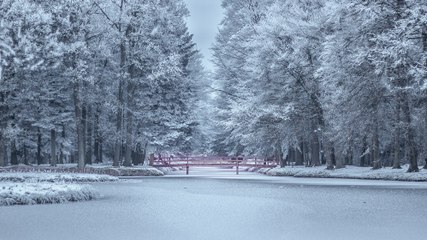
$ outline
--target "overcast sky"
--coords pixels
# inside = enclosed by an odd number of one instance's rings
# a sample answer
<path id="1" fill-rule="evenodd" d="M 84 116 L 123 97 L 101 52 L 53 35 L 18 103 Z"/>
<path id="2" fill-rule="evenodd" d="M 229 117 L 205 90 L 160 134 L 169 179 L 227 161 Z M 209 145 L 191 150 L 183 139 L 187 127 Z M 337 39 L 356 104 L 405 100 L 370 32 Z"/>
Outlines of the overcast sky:
<path id="1" fill-rule="evenodd" d="M 222 19 L 222 12 L 221 4 L 222 0 L 183 0 L 185 1 L 190 12 L 190 17 L 187 19 L 190 32 L 194 34 L 194 40 L 197 44 L 197 48 L 200 49 L 204 57 L 203 63 L 207 69 L 212 70 L 213 65 L 210 61 L 211 57 L 210 47 L 211 48 L 215 38 L 218 28 L 219 23 Z"/>

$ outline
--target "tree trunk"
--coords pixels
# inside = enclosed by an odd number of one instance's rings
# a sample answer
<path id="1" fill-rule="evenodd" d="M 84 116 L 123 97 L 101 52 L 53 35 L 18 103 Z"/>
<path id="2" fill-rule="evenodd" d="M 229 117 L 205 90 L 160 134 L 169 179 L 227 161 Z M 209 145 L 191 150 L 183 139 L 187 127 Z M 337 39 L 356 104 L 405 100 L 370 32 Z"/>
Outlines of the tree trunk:
<path id="1" fill-rule="evenodd" d="M 422 34 L 421 32 L 422 37 L 422 41 L 423 51 L 424 53 L 427 52 L 427 24 L 424 24 L 421 30 L 422 30 Z M 427 58 L 425 63 L 425 66 L 427 66 Z"/>
<path id="2" fill-rule="evenodd" d="M 5 155 L 5 145 L 4 136 L 3 138 L 2 133 L 0 133 L 0 167 L 2 167 L 6 166 Z"/>
<path id="3" fill-rule="evenodd" d="M 397 77 L 397 81 L 395 83 L 398 90 L 397 95 L 397 99 L 402 111 L 402 116 L 403 124 L 405 132 L 405 155 L 407 160 L 409 160 L 409 165 L 408 172 L 418 172 L 419 170 L 417 161 L 418 155 L 415 143 L 415 135 L 413 127 L 411 124 L 411 115 L 409 99 L 408 93 L 406 92 L 408 87 L 410 86 L 410 80 L 407 75 L 409 70 L 407 66 L 403 63 L 402 63 L 394 69 Z M 402 14 L 405 9 L 406 0 L 397 0 L 396 11 L 397 16 L 397 20 L 401 19 L 403 15 Z M 424 45 L 424 40 L 422 38 L 423 50 L 427 49 Z M 420 30 L 424 30 L 423 28 Z"/>
<path id="4" fill-rule="evenodd" d="M 302 140 L 299 145 L 299 148 L 295 149 L 295 164 L 296 166 L 300 166 L 304 165 L 304 159 L 303 155 L 304 149 L 304 144 Z"/>
<path id="5" fill-rule="evenodd" d="M 66 136 L 65 129 L 65 125 L 62 125 L 62 137 L 60 145 L 60 151 L 59 162 L 60 164 L 64 164 L 65 163 L 64 158 L 65 158 L 64 149 L 64 143 Z"/>
<path id="6" fill-rule="evenodd" d="M 75 123 L 76 121 L 77 139 L 77 167 L 82 170 L 85 166 L 85 135 L 84 137 L 85 132 L 83 112 L 84 112 L 84 108 L 81 101 L 80 97 L 80 88 L 81 84 L 79 80 L 78 81 L 74 90 L 74 98 L 75 110 L 76 118 Z"/>
<path id="7" fill-rule="evenodd" d="M 368 149 L 367 148 L 367 143 L 366 136 L 364 136 L 362 142 L 362 150 L 360 160 L 360 166 L 363 167 L 364 167 L 366 163 L 366 159 L 368 158 L 367 153 L 366 153 Z"/>
<path id="8" fill-rule="evenodd" d="M 115 143 L 115 147 L 113 163 L 113 167 L 118 167 L 120 166 L 121 150 L 121 141 L 120 139 L 116 139 Z"/>
<path id="9" fill-rule="evenodd" d="M 19 164 L 18 159 L 18 154 L 16 146 L 16 142 L 14 139 L 11 144 L 11 165 L 17 165 Z"/>
<path id="10" fill-rule="evenodd" d="M 336 155 L 334 150 L 334 152 L 336 165 L 335 164 L 336 169 L 340 169 L 345 168 L 345 165 L 343 159 L 344 161 L 343 156 L 345 154 L 340 153 L 342 154 L 338 154 L 338 158 Z"/>
<path id="11" fill-rule="evenodd" d="M 23 150 L 22 148 L 23 156 L 23 161 L 24 165 L 30 165 L 28 157 L 28 153 L 26 144 L 23 144 Z"/>
<path id="12" fill-rule="evenodd" d="M 82 122 L 83 132 L 82 130 L 83 136 L 82 138 L 84 143 L 83 145 L 84 157 L 84 162 L 86 166 L 87 161 L 86 156 L 87 158 L 87 131 L 88 109 L 85 103 L 83 106 L 82 104 Z"/>
<path id="13" fill-rule="evenodd" d="M 133 133 L 133 118 L 132 114 L 130 110 L 127 110 L 127 117 L 126 136 L 125 155 L 124 166 L 130 167 L 131 165 L 132 167 L 132 161 L 131 157 L 132 149 L 132 145 L 133 137 L 132 139 Z"/>
<path id="14" fill-rule="evenodd" d="M 417 159 L 418 154 L 416 149 L 415 142 L 414 138 L 415 138 L 414 130 L 412 126 L 411 125 L 411 117 L 409 105 L 409 101 L 406 93 L 402 93 L 402 111 L 404 120 L 405 128 L 405 148 L 406 148 L 405 152 L 410 165 L 408 169 L 408 172 L 417 172 L 419 171 Z"/>
<path id="15" fill-rule="evenodd" d="M 354 151 L 354 144 L 353 139 L 351 136 L 350 139 L 348 143 L 348 148 L 347 148 L 345 165 L 353 165 Z"/>
<path id="16" fill-rule="evenodd" d="M 76 161 L 76 157 L 78 154 L 78 152 L 77 151 L 73 151 L 73 152 L 70 156 L 70 163 L 75 163 Z"/>
<path id="17" fill-rule="evenodd" d="M 334 144 L 329 142 L 328 145 L 329 145 L 329 154 L 327 154 L 326 159 L 327 170 L 333 170 L 336 161 L 335 156 L 335 151 Z M 328 148 L 325 147 L 325 149 L 328 149 Z"/>
<path id="18" fill-rule="evenodd" d="M 303 152 L 304 166 L 309 167 L 311 163 L 310 160 L 311 162 L 310 158 L 311 160 L 310 154 L 311 148 L 310 150 L 310 145 L 309 141 L 305 141 L 304 144 Z"/>
<path id="19" fill-rule="evenodd" d="M 373 169 L 378 169 L 382 168 L 382 165 L 380 157 L 379 137 L 379 133 L 378 118 L 377 119 L 378 115 L 377 113 L 375 116 L 376 117 L 375 121 L 373 137 L 372 142 L 373 150 L 372 154 L 373 158 L 372 164 L 373 162 Z"/>
<path id="20" fill-rule="evenodd" d="M 99 140 L 96 136 L 96 131 L 95 133 L 94 149 L 95 164 L 96 163 L 100 163 L 99 158 Z"/>
<path id="21" fill-rule="evenodd" d="M 102 162 L 100 154 L 101 154 L 100 149 L 100 142 L 101 140 L 99 128 L 99 106 L 98 106 L 95 114 L 94 131 L 94 137 L 95 139 L 94 144 L 94 148 L 95 162 L 98 163 Z"/>
<path id="22" fill-rule="evenodd" d="M 119 106 L 117 114 L 117 136 L 118 134 L 115 144 L 115 152 L 113 162 L 113 166 L 118 167 L 120 164 L 122 145 L 122 135 L 123 133 L 122 128 L 124 105 L 124 89 L 125 89 L 123 85 L 125 76 L 124 72 L 124 68 L 126 63 L 126 49 L 125 44 L 123 41 L 120 46 L 120 59 L 121 75 L 119 79 L 119 85 L 118 96 Z"/>
<path id="23" fill-rule="evenodd" d="M 144 165 L 147 155 L 147 151 L 148 143 L 145 143 L 144 147 L 141 152 L 141 156 L 140 163 L 142 165 Z"/>
<path id="24" fill-rule="evenodd" d="M 103 161 L 103 140 L 101 137 L 99 140 L 99 154 L 98 152 L 99 156 L 99 163 L 102 163 Z"/>
<path id="25" fill-rule="evenodd" d="M 392 168 L 395 169 L 401 169 L 400 160 L 400 117 L 400 105 L 398 101 L 396 108 L 396 117 L 394 143 L 393 164 Z"/>
<path id="26" fill-rule="evenodd" d="M 140 143 L 138 143 L 137 145 L 136 143 L 135 149 L 133 149 L 131 153 L 132 165 L 135 166 L 139 165 L 139 151 Z"/>
<path id="27" fill-rule="evenodd" d="M 36 154 L 37 164 L 39 165 L 43 164 L 42 155 L 41 157 L 42 145 L 41 147 L 42 143 L 42 135 L 40 129 L 41 128 L 38 128 L 37 137 L 37 156 Z"/>
<path id="28" fill-rule="evenodd" d="M 426 53 L 427 53 L 427 24 L 424 24 L 422 28 L 422 36 L 423 52 Z M 427 169 L 427 145 L 425 150 L 424 148 L 425 156 L 425 164 L 423 168 L 426 169 Z M 427 125 L 427 111 L 425 115 L 425 120 L 426 124 Z M 424 63 L 424 65 L 427 69 L 427 58 Z M 427 109 L 427 106 L 424 108 Z M 426 140 L 423 141 L 427 142 Z"/>
<path id="29" fill-rule="evenodd" d="M 92 122 L 93 118 L 92 117 L 92 108 L 89 106 L 88 105 L 87 112 L 87 117 L 86 124 L 87 134 L 86 157 L 86 164 L 92 165 L 92 157 L 93 153 L 92 144 L 92 134 L 93 126 Z"/>
<path id="30" fill-rule="evenodd" d="M 311 166 L 320 166 L 320 152 L 319 135 L 317 129 L 312 132 L 312 133 L 311 158 Z"/>
<path id="31" fill-rule="evenodd" d="M 51 148 L 50 165 L 53 166 L 57 166 L 57 162 L 56 149 L 56 133 L 55 129 L 51 129 Z"/>
<path id="32" fill-rule="evenodd" d="M 79 169 L 83 169 L 85 166 L 85 147 L 84 128 L 84 124 L 82 118 L 82 111 L 80 108 L 79 113 L 80 120 L 78 120 L 79 124 L 78 122 L 77 131 L 78 139 L 77 143 L 78 147 L 77 151 L 78 155 L 77 161 L 78 167 Z"/>
<path id="33" fill-rule="evenodd" d="M 293 162 L 295 158 L 294 154 L 295 156 L 295 150 L 290 146 L 289 145 L 288 153 L 286 159 L 286 161 L 288 165 L 292 165 L 293 163 L 291 162 Z"/>
<path id="34" fill-rule="evenodd" d="M 132 166 L 132 153 L 134 148 L 133 137 L 133 111 L 134 85 L 132 81 L 135 77 L 135 67 L 132 63 L 128 68 L 129 77 L 127 77 L 125 82 L 126 86 L 126 92 L 124 96 L 125 97 L 124 102 L 125 100 L 126 112 L 126 138 L 125 155 L 124 166 L 128 166 L 128 167 Z M 128 27 L 126 35 L 128 35 L 131 28 Z"/>
<path id="35" fill-rule="evenodd" d="M 143 152 L 142 145 L 139 141 L 136 145 L 135 150 L 132 152 L 134 152 L 134 156 L 132 158 L 133 165 L 139 165 L 143 163 L 143 158 L 142 160 Z"/>
<path id="36" fill-rule="evenodd" d="M 283 153 L 281 144 L 280 141 L 277 145 L 276 152 L 276 159 L 279 163 L 282 168 L 286 166 L 286 158 L 283 157 Z"/>

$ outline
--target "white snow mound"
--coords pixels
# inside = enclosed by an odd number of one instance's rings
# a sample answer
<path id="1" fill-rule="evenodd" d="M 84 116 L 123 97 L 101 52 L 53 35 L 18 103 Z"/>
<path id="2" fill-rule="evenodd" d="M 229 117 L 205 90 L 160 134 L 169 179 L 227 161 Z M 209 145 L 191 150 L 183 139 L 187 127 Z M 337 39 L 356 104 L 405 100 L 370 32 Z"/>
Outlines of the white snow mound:
<path id="1" fill-rule="evenodd" d="M 95 199 L 99 197 L 99 194 L 90 187 L 85 185 L 49 183 L 0 183 L 0 206 L 19 205 L 49 204 L 82 201 Z"/>
<path id="2" fill-rule="evenodd" d="M 407 181 L 427 181 L 427 170 L 423 169 L 420 169 L 420 172 L 412 173 L 407 172 L 408 167 L 406 165 L 401 169 L 381 168 L 383 169 L 373 170 L 368 167 L 362 167 L 348 166 L 342 169 L 328 170 L 325 169 L 325 166 L 317 167 L 301 167 L 294 167 L 276 168 L 272 169 L 265 173 L 266 174 L 272 176 L 291 176 L 295 177 L 318 178 L 339 178 L 356 179 L 379 180 Z"/>
<path id="3" fill-rule="evenodd" d="M 70 173 L 54 173 L 32 172 L 5 172 L 0 174 L 0 182 L 52 182 L 50 183 L 59 182 L 75 183 L 92 182 L 107 182 L 116 181 L 119 179 L 116 177 L 106 175 L 92 174 Z"/>
<path id="4" fill-rule="evenodd" d="M 0 206 L 17 205 L 49 204 L 82 201 L 95 199 L 99 197 L 99 195 L 91 186 L 75 184 L 73 183 L 109 182 L 118 180 L 118 178 L 106 175 L 73 173 L 54 173 L 32 172 L 4 172 L 0 174 Z"/>

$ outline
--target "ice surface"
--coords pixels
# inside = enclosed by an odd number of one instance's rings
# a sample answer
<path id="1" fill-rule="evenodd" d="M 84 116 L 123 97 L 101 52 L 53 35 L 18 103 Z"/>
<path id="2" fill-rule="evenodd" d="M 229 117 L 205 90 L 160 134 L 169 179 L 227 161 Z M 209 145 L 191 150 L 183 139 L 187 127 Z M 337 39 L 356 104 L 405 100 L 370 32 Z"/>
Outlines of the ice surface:
<path id="1" fill-rule="evenodd" d="M 427 184 L 422 182 L 405 182 L 335 179 L 308 179 L 284 177 L 280 178 L 251 173 L 242 173 L 236 176 L 233 170 L 225 170 L 194 168 L 188 176 L 147 177 L 108 183 L 96 183 L 92 184 L 104 197 L 96 201 L 82 202 L 70 204 L 22 206 L 1 208 L 0 221 L 2 228 L 0 239 L 18 240 L 73 240 L 80 239 L 103 240 L 129 240 L 134 239 L 167 240 L 215 240 L 228 239 L 237 240 L 274 239 L 285 240 L 290 239 L 371 240 L 386 239 L 390 240 L 405 239 L 420 240 L 425 238 L 427 231 L 425 224 L 427 213 Z"/>

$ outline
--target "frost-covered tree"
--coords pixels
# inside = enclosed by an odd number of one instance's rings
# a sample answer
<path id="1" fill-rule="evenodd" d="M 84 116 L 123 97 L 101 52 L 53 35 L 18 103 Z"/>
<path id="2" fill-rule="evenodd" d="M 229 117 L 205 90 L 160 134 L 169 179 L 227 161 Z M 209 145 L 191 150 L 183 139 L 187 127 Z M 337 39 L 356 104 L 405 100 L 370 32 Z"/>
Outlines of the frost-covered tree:
<path id="1" fill-rule="evenodd" d="M 385 158 L 393 158 L 393 167 L 399 168 L 402 155 L 401 151 L 402 145 L 406 149 L 403 155 L 411 164 L 410 171 L 416 171 L 418 146 L 415 141 L 415 134 L 413 122 L 415 102 L 424 77 L 418 63 L 423 57 L 418 54 L 423 46 L 413 39 L 414 32 L 422 36 L 422 24 L 410 26 L 401 24 L 414 16 L 409 13 L 416 4 L 411 5 L 408 1 L 374 1 L 369 3 L 359 1 L 336 4 L 330 7 L 330 17 L 327 24 L 329 33 L 324 44 L 324 50 L 322 56 L 322 66 L 319 70 L 319 74 L 323 79 L 323 86 L 326 93 L 325 98 L 328 120 L 334 128 L 330 130 L 339 152 L 351 157 L 354 150 L 360 157 L 361 165 L 371 162 L 374 168 L 380 168 Z"/>
<path id="2" fill-rule="evenodd" d="M 422 97 L 425 84 L 426 57 L 425 52 L 425 35 L 426 19 L 424 15 L 426 8 L 425 4 L 418 1 L 397 0 L 387 6 L 391 11 L 390 17 L 393 21 L 388 28 L 378 34 L 375 38 L 377 42 L 376 47 L 371 50 L 372 54 L 372 60 L 375 64 L 378 73 L 386 77 L 386 83 L 393 95 L 397 104 L 396 111 L 396 115 L 400 117 L 396 126 L 399 133 L 402 132 L 404 141 L 405 148 L 404 155 L 406 159 L 410 163 L 409 172 L 418 172 L 418 156 L 421 146 L 416 143 L 416 129 L 417 124 L 416 119 L 423 118 L 417 116 L 417 112 L 422 109 L 426 105 L 415 103 Z M 399 168 L 399 164 L 396 159 L 394 163 L 394 167 Z M 424 126 L 419 128 L 423 130 Z"/>
<path id="3" fill-rule="evenodd" d="M 112 25 L 110 31 L 117 40 L 119 52 L 118 63 L 121 73 L 118 84 L 116 129 L 117 133 L 114 162 L 116 167 L 124 157 L 124 165 L 132 165 L 131 159 L 132 155 L 140 156 L 145 154 L 147 146 L 161 149 L 176 146 L 182 146 L 186 140 L 194 125 L 191 119 L 190 105 L 197 86 L 191 76 L 193 69 L 189 68 L 191 62 L 199 57 L 193 58 L 195 53 L 194 44 L 183 19 L 188 13 L 182 1 L 121 1 L 109 7 L 108 3 L 96 3 L 100 12 Z"/>
<path id="4" fill-rule="evenodd" d="M 242 143 L 244 136 L 240 129 L 246 125 L 241 121 L 250 120 L 244 117 L 250 111 L 251 105 L 249 102 L 254 89 L 244 85 L 251 79 L 250 71 L 246 67 L 247 58 L 251 53 L 252 49 L 248 45 L 256 33 L 254 27 L 259 23 L 263 16 L 266 7 L 271 1 L 242 0 L 236 1 L 231 1 L 225 0 L 222 4 L 225 10 L 225 16 L 221 24 L 220 30 L 213 48 L 214 54 L 214 62 L 217 67 L 214 77 L 218 82 L 217 86 L 218 90 L 217 98 L 216 123 L 218 131 L 215 137 L 213 147 L 213 151 L 221 155 L 230 154 L 241 154 L 245 148 Z"/>
<path id="5" fill-rule="evenodd" d="M 29 105 L 32 101 L 31 96 L 34 84 L 38 79 L 37 74 L 44 70 L 52 64 L 49 52 L 53 51 L 51 21 L 51 17 L 42 6 L 32 1 L 2 1 L 2 17 L 0 20 L 2 22 L 2 39 L 10 39 L 2 44 L 2 56 L 7 57 L 1 61 L 2 63 L 1 93 L 3 104 L 0 135 L 1 135 L 10 142 L 12 164 L 17 164 L 18 147 L 22 146 L 24 154 L 26 153 L 26 138 L 31 130 L 31 124 L 34 120 L 30 114 L 32 110 Z"/>
<path id="6" fill-rule="evenodd" d="M 227 31 L 218 35 L 217 45 L 214 49 L 218 69 L 217 74 L 219 79 L 223 79 L 226 91 L 231 97 L 226 98 L 230 103 L 220 105 L 229 107 L 225 111 L 224 118 L 229 120 L 230 131 L 223 133 L 236 147 L 245 148 L 247 153 L 255 153 L 283 160 L 286 154 L 290 149 L 297 150 L 301 153 L 300 143 L 306 142 L 310 146 L 311 152 L 305 152 L 311 165 L 320 165 L 320 134 L 319 130 L 323 124 L 323 116 L 320 104 L 318 83 L 314 75 L 316 68 L 321 36 L 319 16 L 313 14 L 315 10 L 319 11 L 322 6 L 322 1 L 302 1 L 297 4 L 293 2 L 251 1 L 241 1 L 241 11 L 231 10 L 230 15 L 225 18 L 223 24 L 228 23 L 234 32 L 224 27 Z M 233 21 L 241 23 L 241 19 L 247 19 L 246 23 L 239 29 Z M 306 131 L 308 123 L 311 130 Z M 236 12 L 244 16 L 236 16 Z"/>
<path id="7" fill-rule="evenodd" d="M 319 64 L 319 55 L 322 38 L 322 15 L 323 1 L 300 1 L 299 4 L 288 2 L 276 2 L 268 10 L 269 14 L 267 19 L 261 23 L 256 40 L 259 57 L 251 68 L 256 69 L 263 65 L 257 81 L 269 87 L 267 91 L 263 91 L 258 95 L 262 96 L 256 106 L 263 104 L 274 108 L 263 107 L 266 112 L 277 116 L 283 122 L 280 126 L 281 136 L 277 139 L 278 143 L 272 146 L 282 146 L 275 151 L 284 152 L 290 152 L 294 151 L 305 152 L 307 165 L 321 165 L 321 136 L 324 125 L 323 114 L 320 98 L 319 80 L 315 76 L 315 72 Z M 278 127 L 277 122 L 272 125 Z M 306 150 L 302 149 L 305 145 Z"/>
<path id="8" fill-rule="evenodd" d="M 427 39 L 425 13 L 425 4 L 418 0 L 372 1 L 327 1 L 315 0 L 293 1 L 242 1 L 223 2 L 226 14 L 213 49 L 217 68 L 215 78 L 219 86 L 217 120 L 221 130 L 214 141 L 213 150 L 225 154 L 254 154 L 288 160 L 297 164 L 318 165 L 326 160 L 329 169 L 343 167 L 347 164 L 371 165 L 375 170 L 384 164 L 399 168 L 402 161 L 410 163 L 409 171 L 418 171 L 417 162 L 419 153 L 426 155 L 424 140 L 425 136 L 425 69 L 426 65 L 425 54 Z"/>
<path id="9" fill-rule="evenodd" d="M 104 155 L 114 159 L 114 165 L 124 164 L 129 166 L 133 163 L 142 163 L 148 146 L 154 146 L 160 149 L 192 149 L 191 142 L 199 133 L 199 124 L 192 113 L 200 90 L 198 80 L 204 73 L 195 47 L 184 20 L 188 12 L 182 1 L 124 1 L 70 0 L 50 1 L 20 0 L 18 1 L 1 1 L 0 54 L 1 72 L 0 101 L 0 156 L 7 145 L 13 165 L 25 159 L 37 159 L 38 164 L 45 163 L 49 157 L 53 166 L 58 162 L 77 160 L 79 168 L 94 161 L 101 162 Z M 3 166 L 6 161 L 0 161 Z"/>

